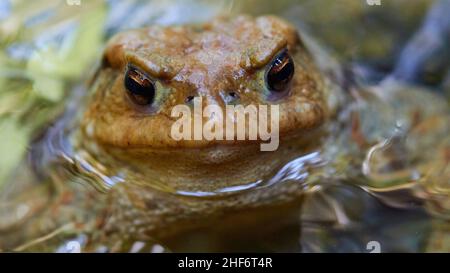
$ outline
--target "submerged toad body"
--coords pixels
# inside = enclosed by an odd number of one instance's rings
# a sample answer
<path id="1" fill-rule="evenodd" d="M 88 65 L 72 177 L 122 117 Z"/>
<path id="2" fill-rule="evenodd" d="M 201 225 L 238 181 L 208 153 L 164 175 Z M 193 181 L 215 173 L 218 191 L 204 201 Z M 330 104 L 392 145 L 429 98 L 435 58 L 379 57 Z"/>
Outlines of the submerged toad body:
<path id="1" fill-rule="evenodd" d="M 95 76 L 84 110 L 80 111 L 79 125 L 73 135 L 73 143 L 82 159 L 81 170 L 94 169 L 98 180 L 105 181 L 104 176 L 123 182 L 108 188 L 116 182 L 106 179 L 106 190 L 113 203 L 108 209 L 111 214 L 105 224 L 105 230 L 113 230 L 121 234 L 130 234 L 130 228 L 138 231 L 138 236 L 150 235 L 154 238 L 162 238 L 184 229 L 217 222 L 224 226 L 235 226 L 236 221 L 249 224 L 259 218 L 270 219 L 277 209 L 298 206 L 302 184 L 292 183 L 271 187 L 272 178 L 282 166 L 299 155 L 308 153 L 320 142 L 321 128 L 331 112 L 328 101 L 329 95 L 321 76 L 294 27 L 277 17 L 267 16 L 256 18 L 241 16 L 234 18 L 219 18 L 205 24 L 170 27 L 153 26 L 121 33 L 112 38 L 107 44 L 101 66 Z M 229 105 L 278 105 L 280 146 L 274 152 L 260 152 L 260 141 L 240 140 L 234 134 L 234 140 L 174 140 L 170 131 L 177 118 L 172 116 L 172 109 L 179 104 L 194 108 L 194 98 L 202 98 L 203 106 L 216 105 L 224 110 Z M 247 136 L 250 125 L 258 120 L 246 120 Z M 204 115 L 203 123 L 216 117 Z"/>

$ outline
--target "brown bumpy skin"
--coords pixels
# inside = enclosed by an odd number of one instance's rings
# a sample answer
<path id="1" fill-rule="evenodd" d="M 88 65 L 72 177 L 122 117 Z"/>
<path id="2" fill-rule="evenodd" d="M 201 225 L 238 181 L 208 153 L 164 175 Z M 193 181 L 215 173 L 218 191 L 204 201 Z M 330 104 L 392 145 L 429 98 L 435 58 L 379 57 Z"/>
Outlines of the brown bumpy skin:
<path id="1" fill-rule="evenodd" d="M 190 147 L 195 148 L 216 145 L 217 140 L 205 141 L 174 140 L 169 133 L 176 118 L 171 117 L 172 107 L 186 103 L 188 96 L 202 97 L 204 106 L 214 104 L 224 109 L 230 92 L 234 92 L 233 104 L 248 105 L 261 105 L 280 104 L 280 136 L 317 127 L 324 121 L 327 110 L 321 83 L 318 79 L 316 68 L 311 64 L 308 54 L 302 46 L 296 30 L 283 20 L 271 16 L 255 18 L 243 16 L 234 19 L 219 19 L 203 25 L 168 27 L 155 26 L 121 33 L 111 39 L 105 50 L 105 65 L 99 75 L 99 81 L 107 79 L 108 84 L 98 86 L 83 120 L 83 126 L 93 128 L 90 137 L 101 143 L 113 146 L 127 148 L 133 147 L 148 148 Z M 124 76 L 127 65 L 134 65 L 144 71 L 157 82 L 156 99 L 151 112 L 138 109 L 127 100 L 124 84 Z M 274 56 L 287 47 L 295 62 L 295 74 L 291 85 L 284 96 L 276 100 L 269 99 L 263 75 Z M 205 117 L 203 123 L 208 122 Z"/>

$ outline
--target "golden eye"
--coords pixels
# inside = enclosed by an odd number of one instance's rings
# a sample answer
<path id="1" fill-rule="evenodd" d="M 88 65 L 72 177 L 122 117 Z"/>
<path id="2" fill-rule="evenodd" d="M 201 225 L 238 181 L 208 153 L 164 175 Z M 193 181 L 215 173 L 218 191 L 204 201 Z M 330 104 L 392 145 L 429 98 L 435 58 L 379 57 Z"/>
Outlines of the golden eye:
<path id="1" fill-rule="evenodd" d="M 273 92 L 281 92 L 285 90 L 293 77 L 295 69 L 294 68 L 294 63 L 291 57 L 285 49 L 283 52 L 276 56 L 268 68 L 265 78 L 266 84 L 269 90 Z"/>
<path id="2" fill-rule="evenodd" d="M 149 105 L 153 103 L 155 96 L 155 86 L 151 79 L 143 72 L 136 68 L 131 66 L 129 66 L 125 75 L 124 84 L 128 94 L 131 100 L 138 105 L 143 106 Z"/>

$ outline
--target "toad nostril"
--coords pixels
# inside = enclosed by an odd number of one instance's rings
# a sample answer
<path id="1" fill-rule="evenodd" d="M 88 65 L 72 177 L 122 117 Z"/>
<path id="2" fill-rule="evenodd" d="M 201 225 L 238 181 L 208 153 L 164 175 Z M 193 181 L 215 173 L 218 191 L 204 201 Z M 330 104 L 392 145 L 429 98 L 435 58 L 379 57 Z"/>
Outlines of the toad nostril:
<path id="1" fill-rule="evenodd" d="M 238 94 L 236 92 L 232 91 L 227 94 L 231 97 L 231 98 L 236 99 L 238 98 Z"/>
<path id="2" fill-rule="evenodd" d="M 190 103 L 194 98 L 194 96 L 190 95 L 191 96 L 187 96 L 185 100 L 186 103 Z"/>
<path id="3" fill-rule="evenodd" d="M 218 94 L 220 94 L 220 96 L 226 105 L 227 104 L 235 104 L 239 99 L 239 95 L 237 92 L 233 91 L 222 91 Z"/>
<path id="4" fill-rule="evenodd" d="M 239 97 L 238 93 L 237 93 L 233 91 L 229 91 L 225 97 L 224 99 L 225 103 L 229 104 L 232 103 L 230 104 L 236 103 L 236 102 L 239 98 Z"/>

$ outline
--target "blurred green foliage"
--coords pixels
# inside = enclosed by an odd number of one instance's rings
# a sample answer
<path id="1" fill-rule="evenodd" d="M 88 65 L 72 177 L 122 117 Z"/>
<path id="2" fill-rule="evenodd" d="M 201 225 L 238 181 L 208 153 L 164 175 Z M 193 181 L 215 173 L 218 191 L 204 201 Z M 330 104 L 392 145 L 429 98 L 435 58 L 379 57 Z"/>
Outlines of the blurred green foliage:
<path id="1" fill-rule="evenodd" d="M 11 174 L 19 165 L 25 154 L 30 141 L 39 130 L 60 112 L 64 106 L 64 100 L 72 85 L 77 82 L 95 61 L 103 43 L 103 28 L 106 15 L 106 6 L 99 1 L 93 1 L 83 7 L 75 7 L 66 5 L 63 1 L 50 1 L 35 8 L 35 14 L 28 14 L 29 17 L 38 16 L 48 9 L 56 9 L 56 14 L 65 16 L 50 17 L 46 23 L 32 25 L 23 20 L 23 12 L 31 12 L 26 6 L 31 1 L 15 1 L 12 10 L 12 16 L 0 22 L 0 97 L 0 187 L 6 182 Z M 30 49 L 26 58 L 18 58 L 8 50 L 17 45 L 27 45 Z"/>

